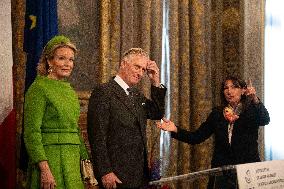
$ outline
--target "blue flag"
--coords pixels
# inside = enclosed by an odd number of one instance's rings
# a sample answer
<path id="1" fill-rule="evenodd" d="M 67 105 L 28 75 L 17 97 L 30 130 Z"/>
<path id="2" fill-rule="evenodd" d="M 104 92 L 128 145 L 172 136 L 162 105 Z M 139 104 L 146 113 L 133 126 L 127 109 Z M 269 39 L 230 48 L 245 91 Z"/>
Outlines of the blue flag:
<path id="1" fill-rule="evenodd" d="M 24 35 L 24 50 L 27 54 L 26 71 L 26 83 L 25 90 L 27 90 L 30 85 L 34 80 L 36 76 L 36 68 L 39 61 L 40 56 L 45 45 L 52 37 L 58 34 L 57 11 L 57 0 L 26 0 L 25 28 Z"/>
<path id="2" fill-rule="evenodd" d="M 25 89 L 26 92 L 27 90 L 34 80 L 37 74 L 36 70 L 39 60 L 40 56 L 45 45 L 52 37 L 58 34 L 57 11 L 57 0 L 26 0 L 25 26 L 24 35 L 24 50 L 27 54 L 26 70 Z M 23 134 L 21 138 L 20 161 L 20 168 L 25 171 L 27 169 L 28 161 L 28 156 L 24 145 Z"/>

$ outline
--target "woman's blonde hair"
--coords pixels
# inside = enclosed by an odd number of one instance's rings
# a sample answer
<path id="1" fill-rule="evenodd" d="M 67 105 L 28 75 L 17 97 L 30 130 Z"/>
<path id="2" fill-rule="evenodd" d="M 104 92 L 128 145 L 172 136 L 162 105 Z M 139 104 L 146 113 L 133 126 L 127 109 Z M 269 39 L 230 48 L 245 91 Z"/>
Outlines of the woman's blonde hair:
<path id="1" fill-rule="evenodd" d="M 47 61 L 53 59 L 55 51 L 59 48 L 66 47 L 72 49 L 74 52 L 75 54 L 77 51 L 76 46 L 72 43 L 70 42 L 69 38 L 68 38 L 64 36 L 61 35 L 53 37 L 49 42 L 48 42 L 44 48 L 39 61 L 37 68 L 37 74 L 43 76 L 47 76 L 48 74 L 48 70 L 50 69 Z"/>

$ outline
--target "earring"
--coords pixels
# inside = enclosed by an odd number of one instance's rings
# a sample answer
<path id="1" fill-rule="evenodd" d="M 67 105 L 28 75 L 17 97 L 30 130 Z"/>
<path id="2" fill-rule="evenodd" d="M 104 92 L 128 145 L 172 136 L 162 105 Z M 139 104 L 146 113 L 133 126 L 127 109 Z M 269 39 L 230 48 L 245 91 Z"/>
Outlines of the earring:
<path id="1" fill-rule="evenodd" d="M 48 70 L 48 74 L 49 74 L 53 71 L 51 66 L 50 68 L 49 66 Z"/>

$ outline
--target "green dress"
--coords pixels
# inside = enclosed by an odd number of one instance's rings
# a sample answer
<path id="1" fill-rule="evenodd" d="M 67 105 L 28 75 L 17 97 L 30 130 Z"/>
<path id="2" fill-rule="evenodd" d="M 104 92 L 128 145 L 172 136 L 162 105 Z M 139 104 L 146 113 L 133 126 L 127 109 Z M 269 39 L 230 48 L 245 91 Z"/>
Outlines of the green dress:
<path id="1" fill-rule="evenodd" d="M 80 134 L 80 130 L 78 126 L 78 121 L 80 113 L 80 107 L 77 95 L 68 82 L 64 81 L 50 79 L 42 76 L 38 76 L 28 90 L 25 97 L 24 114 L 24 140 L 29 157 L 28 176 L 28 187 L 32 189 L 40 188 L 40 172 L 38 166 L 39 161 L 47 160 L 52 173 L 57 184 L 56 189 L 83 189 L 84 187 L 81 176 L 80 169 L 80 159 L 88 159 L 88 154 L 84 143 Z"/>

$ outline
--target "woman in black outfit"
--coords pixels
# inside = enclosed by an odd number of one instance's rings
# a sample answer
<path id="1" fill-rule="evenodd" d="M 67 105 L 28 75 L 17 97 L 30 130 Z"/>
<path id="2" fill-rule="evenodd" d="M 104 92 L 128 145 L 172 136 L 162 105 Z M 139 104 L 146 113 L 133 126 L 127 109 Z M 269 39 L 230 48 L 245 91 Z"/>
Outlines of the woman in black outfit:
<path id="1" fill-rule="evenodd" d="M 248 87 L 245 82 L 235 77 L 230 76 L 226 78 L 222 84 L 221 92 L 222 104 L 221 106 L 213 108 L 206 121 L 202 123 L 200 127 L 194 132 L 185 130 L 175 126 L 173 122 L 165 119 L 162 125 L 158 123 L 158 127 L 167 131 L 171 131 L 171 136 L 176 139 L 191 144 L 198 144 L 204 141 L 214 134 L 214 150 L 211 162 L 211 167 L 213 168 L 228 165 L 232 165 L 255 162 L 259 162 L 260 160 L 258 149 L 258 130 L 260 126 L 263 126 L 268 124 L 270 120 L 269 114 L 265 107 L 256 95 L 255 88 L 250 84 Z M 237 189 L 236 174 L 231 172 L 227 172 L 222 176 L 210 177 L 207 189 Z"/>

